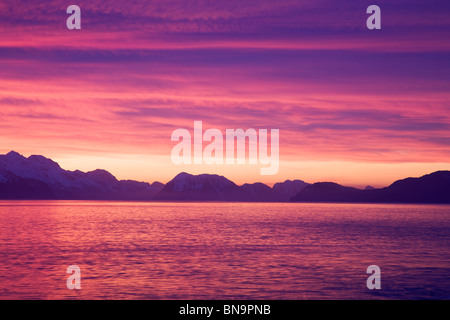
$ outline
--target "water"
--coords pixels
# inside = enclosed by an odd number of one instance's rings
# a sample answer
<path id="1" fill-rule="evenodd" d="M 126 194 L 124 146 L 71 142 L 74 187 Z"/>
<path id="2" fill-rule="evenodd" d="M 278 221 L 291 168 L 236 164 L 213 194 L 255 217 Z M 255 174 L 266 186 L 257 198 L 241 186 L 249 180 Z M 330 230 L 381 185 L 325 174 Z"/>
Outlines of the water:
<path id="1" fill-rule="evenodd" d="M 316 204 L 192 203 L 142 203 L 136 202 L 0 201 L 0 299 L 450 299 L 450 206 L 428 205 Z M 374 264 L 381 268 L 381 290 L 370 290 L 366 288 L 367 267 Z M 81 269 L 81 290 L 69 290 L 66 285 L 68 265 L 78 265 Z"/>

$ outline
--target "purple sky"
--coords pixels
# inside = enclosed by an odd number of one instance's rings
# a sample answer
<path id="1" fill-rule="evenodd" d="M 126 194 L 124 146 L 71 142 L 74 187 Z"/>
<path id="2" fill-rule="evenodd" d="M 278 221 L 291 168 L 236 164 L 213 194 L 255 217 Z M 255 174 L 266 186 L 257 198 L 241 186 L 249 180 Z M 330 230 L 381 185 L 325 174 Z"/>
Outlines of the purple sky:
<path id="1" fill-rule="evenodd" d="M 0 116 L 3 121 L 0 131 L 2 153 L 13 149 L 24 154 L 43 154 L 58 160 L 64 168 L 91 170 L 101 166 L 121 178 L 167 181 L 179 171 L 220 173 L 236 181 L 261 181 L 269 183 L 289 178 L 298 178 L 311 181 L 332 180 L 353 185 L 374 184 L 382 185 L 407 175 L 419 175 L 438 169 L 448 169 L 450 154 L 450 110 L 449 101 L 450 75 L 450 5 L 445 1 L 292 1 L 76 1 L 82 12 L 82 30 L 66 30 L 66 1 L 4 1 L 0 3 Z M 206 128 L 280 128 L 280 174 L 265 180 L 258 175 L 259 169 L 194 167 L 179 167 L 170 163 L 170 133 L 177 128 L 192 128 L 193 120 L 202 120 Z M 382 30 L 366 29 L 366 8 L 372 4 L 380 5 L 382 13 Z"/>

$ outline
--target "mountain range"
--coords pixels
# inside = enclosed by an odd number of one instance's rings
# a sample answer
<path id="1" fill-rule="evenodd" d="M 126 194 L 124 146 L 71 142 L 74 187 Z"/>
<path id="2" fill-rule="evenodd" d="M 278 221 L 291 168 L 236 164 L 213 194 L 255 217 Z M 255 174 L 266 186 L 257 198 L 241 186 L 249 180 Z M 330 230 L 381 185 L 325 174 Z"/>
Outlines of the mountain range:
<path id="1" fill-rule="evenodd" d="M 300 180 L 288 180 L 282 183 L 275 184 L 272 188 L 262 183 L 245 184 L 241 186 L 236 185 L 235 183 L 222 176 L 209 174 L 193 175 L 184 172 L 179 174 L 173 179 L 165 185 L 163 189 L 154 197 L 155 200 L 178 201 L 241 201 L 264 202 L 285 202 L 308 185 L 308 184 Z"/>
<path id="2" fill-rule="evenodd" d="M 378 189 L 374 188 L 367 188 L 363 190 L 350 187 L 346 187 L 335 183 L 327 182 L 315 183 L 306 187 L 301 191 L 291 198 L 291 201 L 298 202 L 334 202 L 357 203 L 450 203 L 450 171 L 439 171 L 425 175 L 419 178 L 408 178 L 396 181 L 388 187 Z"/>
<path id="3" fill-rule="evenodd" d="M 261 183 L 247 184 L 240 186 L 222 176 L 205 174 L 196 176 L 185 173 L 181 173 L 165 185 L 159 182 L 149 183 L 130 180 L 118 180 L 108 171 L 98 169 L 86 173 L 78 170 L 72 171 L 62 169 L 57 163 L 52 160 L 39 155 L 33 155 L 27 158 L 14 151 L 12 151 L 5 155 L 0 155 L 0 199 L 53 199 L 76 200 L 140 200 L 144 201 L 153 200 L 200 201 L 286 201 L 309 184 L 299 180 L 277 183 L 273 188 Z"/>
<path id="4" fill-rule="evenodd" d="M 96 170 L 88 172 L 63 170 L 56 162 L 39 155 L 33 155 L 27 158 L 11 150 L 7 155 L 0 155 L 0 199 L 49 199 L 88 200 L 149 200 L 165 186 L 158 182 L 152 184 L 128 180 L 119 181 L 111 174 L 104 170 Z"/>
<path id="5" fill-rule="evenodd" d="M 192 175 L 182 172 L 165 185 L 159 182 L 148 183 L 129 180 L 118 180 L 108 171 L 98 169 L 88 172 L 63 170 L 55 161 L 39 155 L 33 155 L 27 158 L 16 152 L 12 151 L 5 155 L 0 155 L 0 199 L 110 200 L 208 201 L 278 202 L 303 202 L 390 203 L 450 203 L 450 171 L 439 171 L 417 178 L 409 178 L 397 181 L 385 188 L 367 187 L 363 190 L 344 186 L 331 182 L 322 182 L 310 184 L 300 180 L 287 180 L 270 187 L 262 183 L 247 183 L 240 186 L 222 176 L 211 174 Z"/>

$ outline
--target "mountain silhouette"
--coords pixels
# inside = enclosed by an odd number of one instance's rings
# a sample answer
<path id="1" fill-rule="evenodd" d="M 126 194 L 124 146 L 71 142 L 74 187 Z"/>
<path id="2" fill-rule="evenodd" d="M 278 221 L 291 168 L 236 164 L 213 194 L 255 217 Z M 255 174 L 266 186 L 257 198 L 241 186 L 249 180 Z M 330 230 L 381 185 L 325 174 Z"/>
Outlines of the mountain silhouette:
<path id="1" fill-rule="evenodd" d="M 273 189 L 281 201 L 289 201 L 293 194 L 294 195 L 295 195 L 309 185 L 309 184 L 301 180 L 286 180 L 285 182 L 279 183 L 274 184 Z"/>
<path id="2" fill-rule="evenodd" d="M 211 174 L 192 175 L 184 172 L 182 172 L 169 182 L 165 186 L 155 197 L 155 200 L 180 201 L 241 201 L 246 202 L 250 201 L 257 202 L 281 202 L 286 201 L 308 184 L 298 180 L 294 182 L 289 180 L 282 183 L 278 183 L 272 188 L 262 183 L 245 184 L 241 186 L 236 185 L 235 183 L 222 176 Z"/>
<path id="3" fill-rule="evenodd" d="M 292 181 L 288 180 L 282 183 L 278 183 L 272 188 L 262 183 L 245 184 L 240 186 L 222 176 L 211 174 L 192 175 L 184 172 L 179 174 L 166 185 L 159 182 L 149 183 L 130 180 L 117 180 L 112 174 L 107 171 L 99 169 L 88 172 L 63 170 L 55 161 L 39 155 L 33 155 L 27 158 L 16 152 L 12 151 L 5 155 L 0 155 L 0 199 L 55 199 L 78 200 L 154 200 L 177 201 L 258 201 L 262 202 L 287 201 L 294 195 L 308 184 L 299 180 Z"/>
<path id="4" fill-rule="evenodd" d="M 203 174 L 195 176 L 184 172 L 182 172 L 165 185 L 163 189 L 155 197 L 156 200 L 170 200 L 185 201 L 189 200 L 196 201 L 228 201 L 238 194 L 239 187 L 233 182 L 222 176 L 216 175 Z"/>
<path id="5" fill-rule="evenodd" d="M 58 164 L 50 159 L 37 155 L 33 155 L 27 158 L 13 151 L 5 155 L 0 155 L 0 199 L 60 199 L 75 200 L 79 199 L 86 200 L 151 200 L 155 194 L 161 190 L 164 185 L 158 182 L 152 184 L 128 180 L 119 181 L 111 174 L 104 170 L 96 170 L 85 173 L 78 170 L 74 171 L 63 170 Z"/>
<path id="6" fill-rule="evenodd" d="M 367 188 L 364 190 L 342 186 L 336 183 L 326 182 L 316 183 L 308 186 L 291 198 L 291 201 L 298 202 L 334 202 L 357 203 L 450 203 L 450 171 L 439 171 L 425 175 L 419 178 L 408 178 L 396 181 L 388 187 L 378 189 L 372 188 Z"/>
<path id="7" fill-rule="evenodd" d="M 210 174 L 194 175 L 182 172 L 165 185 L 159 182 L 149 183 L 130 180 L 117 180 L 110 172 L 99 169 L 88 172 L 63 170 L 55 161 L 39 155 L 33 155 L 27 158 L 16 152 L 12 151 L 5 155 L 0 155 L 0 199 L 97 200 L 128 200 L 199 201 L 286 202 L 331 202 L 366 203 L 450 203 L 450 171 L 439 171 L 417 178 L 409 178 L 397 181 L 387 187 L 378 189 L 368 186 L 364 190 L 340 185 L 332 182 L 322 182 L 310 184 L 300 180 L 288 180 L 275 184 L 272 188 L 262 183 L 247 183 L 240 186 L 220 175 Z"/>

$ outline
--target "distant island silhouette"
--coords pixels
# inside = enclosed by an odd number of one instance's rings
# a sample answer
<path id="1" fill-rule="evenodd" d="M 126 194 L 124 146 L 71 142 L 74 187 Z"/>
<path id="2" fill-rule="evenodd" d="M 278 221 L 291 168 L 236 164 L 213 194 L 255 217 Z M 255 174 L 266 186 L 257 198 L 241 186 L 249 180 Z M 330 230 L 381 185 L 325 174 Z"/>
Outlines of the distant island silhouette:
<path id="1" fill-rule="evenodd" d="M 39 155 L 33 155 L 27 158 L 14 151 L 0 156 L 0 199 L 17 200 L 116 200 L 139 201 L 228 201 L 251 202 L 307 202 L 342 203 L 450 203 L 450 171 L 439 171 L 417 178 L 408 178 L 396 181 L 388 187 L 382 188 L 367 187 L 363 189 L 347 187 L 331 182 L 321 182 L 310 184 L 300 180 L 287 180 L 270 187 L 262 183 L 249 183 L 239 186 L 225 177 L 212 174 L 193 175 L 183 172 L 179 174 L 166 184 L 158 182 L 149 183 L 130 180 L 117 180 L 110 172 L 100 169 L 88 172 L 63 170 L 55 161 Z"/>

